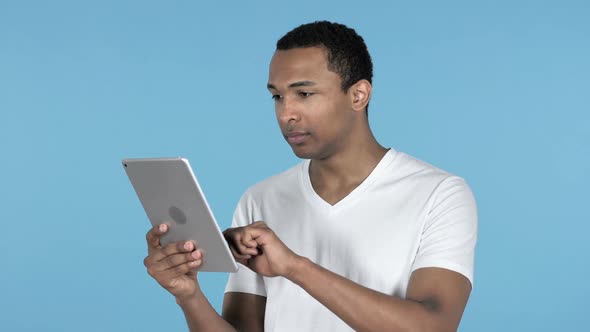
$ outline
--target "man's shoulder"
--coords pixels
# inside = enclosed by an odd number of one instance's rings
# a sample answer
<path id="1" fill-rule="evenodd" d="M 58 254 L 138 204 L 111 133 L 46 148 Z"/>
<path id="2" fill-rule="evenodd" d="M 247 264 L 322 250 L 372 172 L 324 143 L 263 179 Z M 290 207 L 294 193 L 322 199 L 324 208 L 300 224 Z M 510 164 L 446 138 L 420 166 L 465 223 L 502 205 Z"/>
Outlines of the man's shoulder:
<path id="1" fill-rule="evenodd" d="M 394 171 L 396 177 L 410 179 L 424 178 L 435 181 L 439 181 L 445 178 L 453 175 L 447 171 L 442 169 L 416 157 L 405 153 L 396 151 L 395 161 L 392 165 L 392 171 Z"/>
<path id="2" fill-rule="evenodd" d="M 404 153 L 399 153 L 396 165 L 396 171 L 395 179 L 403 182 L 406 188 L 411 188 L 413 192 L 421 192 L 435 198 L 459 191 L 464 192 L 471 192 L 470 187 L 463 177 L 454 174 L 417 158 Z"/>
<path id="3" fill-rule="evenodd" d="M 274 195 L 279 191 L 288 188 L 292 189 L 300 184 L 302 170 L 308 161 L 303 161 L 280 173 L 271 176 L 255 184 L 248 188 L 244 195 L 253 196 L 251 197 L 259 198 L 265 195 Z"/>

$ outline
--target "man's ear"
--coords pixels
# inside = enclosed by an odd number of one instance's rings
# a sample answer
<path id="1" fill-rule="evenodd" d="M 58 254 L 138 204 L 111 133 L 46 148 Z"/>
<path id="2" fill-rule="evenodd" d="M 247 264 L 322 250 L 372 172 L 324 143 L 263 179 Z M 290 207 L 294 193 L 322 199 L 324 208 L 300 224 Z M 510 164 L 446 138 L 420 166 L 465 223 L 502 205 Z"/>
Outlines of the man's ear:
<path id="1" fill-rule="evenodd" d="M 369 103 L 372 91 L 372 86 L 370 82 L 364 79 L 363 78 L 349 88 L 349 94 L 351 99 L 351 103 L 353 110 L 358 111 L 364 111 Z"/>

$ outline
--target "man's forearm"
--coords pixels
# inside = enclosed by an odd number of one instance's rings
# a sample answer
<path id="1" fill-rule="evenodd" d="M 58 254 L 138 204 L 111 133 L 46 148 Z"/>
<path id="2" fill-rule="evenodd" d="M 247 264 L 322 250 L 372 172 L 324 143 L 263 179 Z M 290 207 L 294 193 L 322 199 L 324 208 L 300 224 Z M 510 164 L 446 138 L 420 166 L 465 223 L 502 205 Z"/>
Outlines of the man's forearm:
<path id="1" fill-rule="evenodd" d="M 190 331 L 194 332 L 196 331 L 235 332 L 237 331 L 218 314 L 201 291 L 199 289 L 195 295 L 184 299 L 177 299 L 177 303 L 183 311 Z"/>
<path id="2" fill-rule="evenodd" d="M 433 317 L 434 313 L 429 312 L 424 305 L 416 301 L 406 300 L 384 294 L 362 286 L 317 265 L 303 257 L 297 270 L 289 279 L 301 287 L 355 330 L 360 331 L 437 331 L 442 328 Z"/>

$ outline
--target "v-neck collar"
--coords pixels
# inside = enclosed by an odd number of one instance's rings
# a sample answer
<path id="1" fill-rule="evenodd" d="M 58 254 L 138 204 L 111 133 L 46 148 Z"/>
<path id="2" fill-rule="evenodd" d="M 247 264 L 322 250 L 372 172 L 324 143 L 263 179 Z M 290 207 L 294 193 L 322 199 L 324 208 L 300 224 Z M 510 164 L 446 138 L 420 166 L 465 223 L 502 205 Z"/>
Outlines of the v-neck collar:
<path id="1" fill-rule="evenodd" d="M 301 165 L 301 177 L 302 187 L 304 195 L 313 206 L 318 209 L 330 214 L 335 213 L 351 205 L 359 199 L 362 195 L 375 181 L 383 171 L 385 169 L 392 163 L 397 155 L 397 151 L 391 148 L 390 148 L 371 172 L 364 181 L 360 184 L 347 195 L 333 205 L 324 200 L 313 188 L 309 174 L 309 169 L 311 160 L 306 160 Z"/>

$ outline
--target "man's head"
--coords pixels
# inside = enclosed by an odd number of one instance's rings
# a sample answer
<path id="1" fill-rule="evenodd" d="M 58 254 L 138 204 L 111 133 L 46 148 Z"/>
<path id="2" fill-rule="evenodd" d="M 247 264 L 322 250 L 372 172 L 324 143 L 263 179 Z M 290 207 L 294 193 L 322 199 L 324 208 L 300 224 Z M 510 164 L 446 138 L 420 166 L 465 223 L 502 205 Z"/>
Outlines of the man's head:
<path id="1" fill-rule="evenodd" d="M 317 22 L 298 27 L 279 40 L 276 51 L 270 63 L 268 88 L 275 102 L 275 112 L 284 137 L 298 157 L 310 159 L 326 159 L 342 152 L 357 150 L 364 144 L 373 138 L 369 128 L 366 113 L 372 90 L 371 79 L 372 67 L 369 54 L 363 41 L 353 30 L 342 25 L 326 22 Z"/>
<path id="2" fill-rule="evenodd" d="M 372 83 L 373 70 L 372 61 L 366 45 L 362 37 L 357 34 L 356 31 L 341 24 L 324 21 L 318 21 L 312 23 L 304 24 L 292 30 L 279 39 L 276 46 L 277 50 L 288 50 L 296 48 L 317 47 L 322 47 L 326 49 L 327 53 L 328 69 L 338 74 L 342 80 L 341 85 L 343 92 L 347 92 L 352 85 L 362 79 Z"/>

